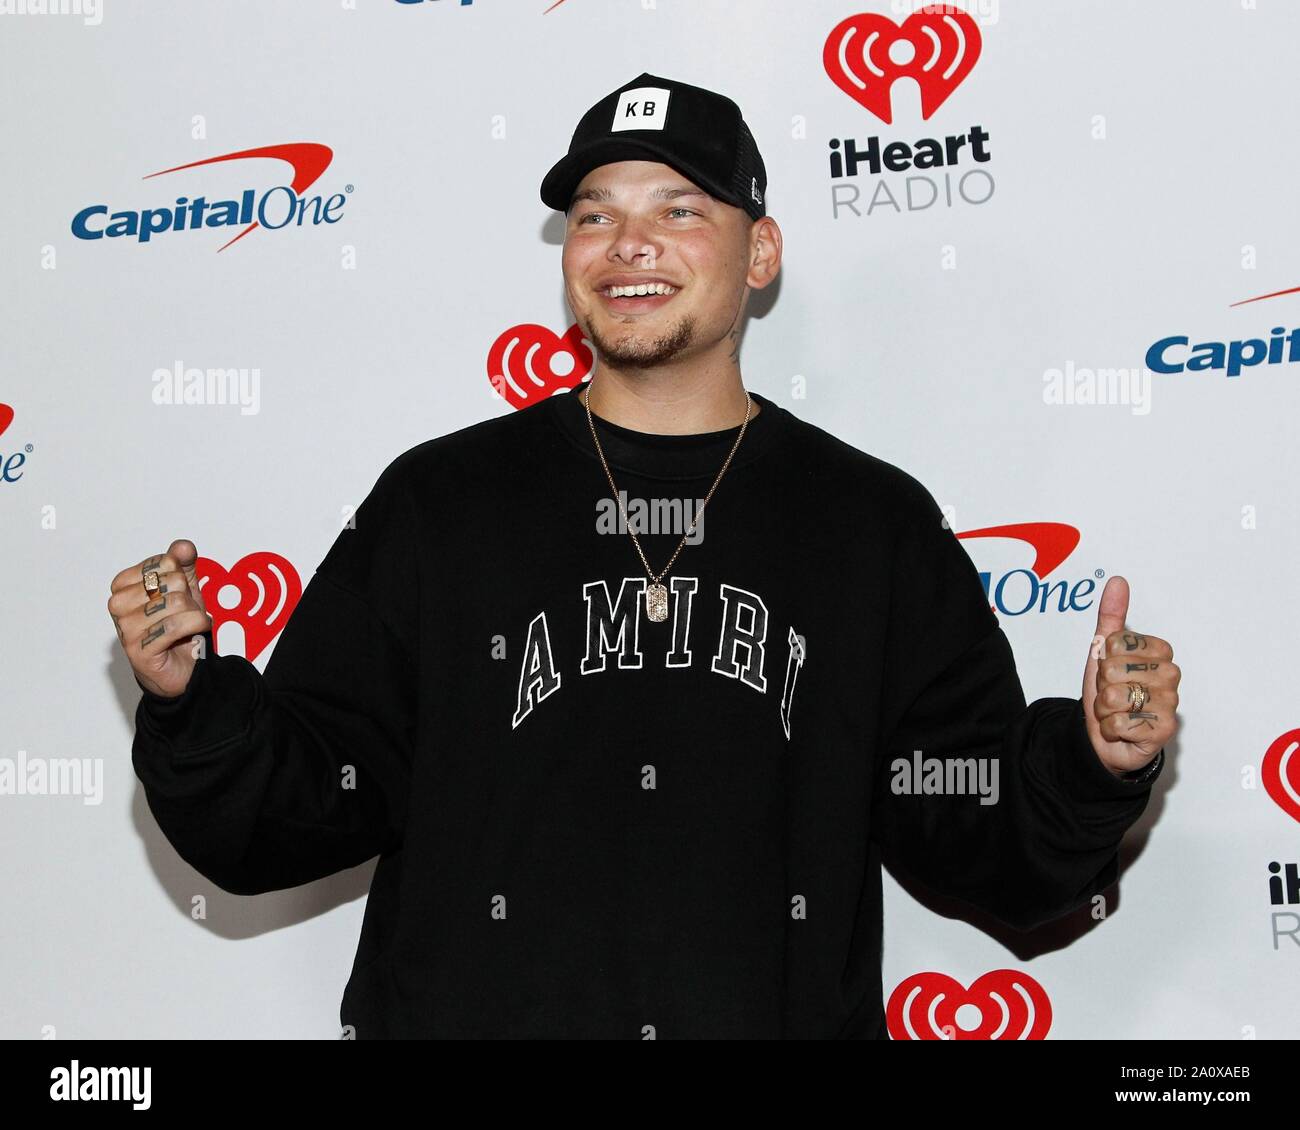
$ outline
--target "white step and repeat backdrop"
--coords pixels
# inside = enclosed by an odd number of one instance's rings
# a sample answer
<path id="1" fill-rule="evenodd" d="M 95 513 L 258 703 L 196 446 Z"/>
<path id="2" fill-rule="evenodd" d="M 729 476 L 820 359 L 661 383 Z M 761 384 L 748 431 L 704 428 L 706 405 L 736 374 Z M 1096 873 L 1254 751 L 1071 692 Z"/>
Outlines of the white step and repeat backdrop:
<path id="1" fill-rule="evenodd" d="M 104 608 L 112 575 L 179 537 L 193 538 L 215 575 L 281 561 L 305 581 L 384 465 L 417 442 L 516 409 L 511 340 L 558 351 L 544 394 L 560 393 L 585 375 L 581 337 L 562 299 L 560 218 L 539 203 L 538 184 L 590 104 L 645 70 L 720 90 L 740 103 L 770 170 L 769 207 L 786 237 L 783 275 L 753 308 L 741 356 L 747 386 L 920 478 L 941 502 L 987 582 L 1029 695 L 1078 695 L 1100 588 L 1114 572 L 1131 582 L 1130 625 L 1170 639 L 1183 672 L 1181 730 L 1145 817 L 1124 842 L 1122 894 L 1099 921 L 1086 914 L 1024 937 L 957 917 L 886 878 L 885 994 L 923 973 L 967 987 L 989 974 L 1028 986 L 1048 1038 L 1300 1036 L 1300 740 L 1296 412 L 1300 405 L 1300 163 L 1292 134 L 1300 5 L 1278 0 L 967 0 L 956 40 L 902 24 L 915 5 L 887 0 L 242 0 L 0 0 L 0 282 L 0 505 L 4 606 L 0 659 L 0 1037 L 240 1036 L 334 1038 L 373 864 L 301 889 L 248 899 L 225 895 L 181 862 L 156 828 L 129 763 L 137 691 Z M 887 98 L 827 43 L 842 22 L 875 13 L 901 29 L 881 31 Z M 217 641 L 265 666 L 278 628 L 244 633 L 233 610 Z M 1035 575 L 1035 541 L 1047 533 L 1074 548 Z M 906 56 L 930 41 L 942 55 L 918 83 Z"/>

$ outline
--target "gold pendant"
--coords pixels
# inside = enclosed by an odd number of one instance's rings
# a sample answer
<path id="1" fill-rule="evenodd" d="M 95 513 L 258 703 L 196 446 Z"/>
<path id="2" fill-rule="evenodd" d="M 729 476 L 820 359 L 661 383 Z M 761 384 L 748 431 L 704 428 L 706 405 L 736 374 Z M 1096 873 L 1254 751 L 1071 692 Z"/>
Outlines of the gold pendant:
<path id="1" fill-rule="evenodd" d="M 646 589 L 646 608 L 648 619 L 653 622 L 661 622 L 667 619 L 668 611 L 667 588 L 660 583 L 653 583 Z"/>

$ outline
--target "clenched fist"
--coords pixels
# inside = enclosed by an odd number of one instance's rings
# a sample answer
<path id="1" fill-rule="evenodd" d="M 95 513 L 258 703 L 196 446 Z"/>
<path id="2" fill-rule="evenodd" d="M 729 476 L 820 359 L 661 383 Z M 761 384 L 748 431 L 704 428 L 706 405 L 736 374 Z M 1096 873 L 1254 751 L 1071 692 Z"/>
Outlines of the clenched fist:
<path id="1" fill-rule="evenodd" d="M 139 683 L 154 694 L 165 697 L 178 697 L 187 687 L 196 663 L 190 644 L 195 635 L 210 631 L 213 625 L 198 586 L 196 572 L 197 549 L 191 541 L 180 539 L 173 541 L 164 555 L 156 555 L 123 570 L 113 579 L 107 608 L 116 626 L 118 637 Z M 144 575 L 157 571 L 159 584 L 156 594 L 145 592 Z"/>

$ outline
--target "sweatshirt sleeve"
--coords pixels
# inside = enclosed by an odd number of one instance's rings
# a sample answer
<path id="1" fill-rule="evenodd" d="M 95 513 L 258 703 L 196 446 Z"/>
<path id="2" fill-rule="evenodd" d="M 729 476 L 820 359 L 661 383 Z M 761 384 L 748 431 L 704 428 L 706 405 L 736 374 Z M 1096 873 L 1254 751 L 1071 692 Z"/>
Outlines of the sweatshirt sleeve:
<path id="1" fill-rule="evenodd" d="M 415 576 L 408 544 L 410 510 L 390 466 L 355 512 L 353 526 L 343 529 L 300 597 L 262 673 L 242 655 L 216 655 L 207 632 L 207 651 L 182 695 L 164 699 L 145 690 L 137 710 L 132 762 L 156 821 L 179 855 L 217 886 L 235 894 L 255 894 L 296 886 L 359 864 L 400 847 L 411 768 L 415 719 L 416 649 L 413 636 Z"/>
<path id="2" fill-rule="evenodd" d="M 899 536 L 892 583 L 880 760 L 876 768 L 873 828 L 886 864 L 938 893 L 966 902 L 1019 930 L 1029 930 L 1084 905 L 1118 878 L 1118 843 L 1145 808 L 1154 778 L 1139 784 L 1114 776 L 1091 748 L 1080 698 L 1042 698 L 1027 706 L 1010 646 L 991 609 L 974 563 L 948 528 L 934 499 L 922 487 L 923 500 Z M 914 773 L 919 760 L 973 759 L 969 768 L 984 768 L 986 791 L 996 765 L 997 802 L 984 805 L 978 792 L 925 791 L 925 776 Z"/>

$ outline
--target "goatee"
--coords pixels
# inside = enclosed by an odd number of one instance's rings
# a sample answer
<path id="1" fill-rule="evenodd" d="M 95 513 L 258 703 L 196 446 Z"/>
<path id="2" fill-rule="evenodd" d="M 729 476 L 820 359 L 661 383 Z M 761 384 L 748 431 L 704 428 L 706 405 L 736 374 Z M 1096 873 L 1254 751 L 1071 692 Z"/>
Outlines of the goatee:
<path id="1" fill-rule="evenodd" d="M 637 336 L 634 330 L 617 339 L 611 339 L 591 328 L 586 331 L 601 361 L 618 368 L 645 369 L 658 367 L 671 360 L 689 346 L 694 341 L 695 323 L 692 317 L 683 317 L 661 336 L 648 340 Z"/>

